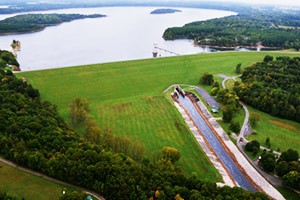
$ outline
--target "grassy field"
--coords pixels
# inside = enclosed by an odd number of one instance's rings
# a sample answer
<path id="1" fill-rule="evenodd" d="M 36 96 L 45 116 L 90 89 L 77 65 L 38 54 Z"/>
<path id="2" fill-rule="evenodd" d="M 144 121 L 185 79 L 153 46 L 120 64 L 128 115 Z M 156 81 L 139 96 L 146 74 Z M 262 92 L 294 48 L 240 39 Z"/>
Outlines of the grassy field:
<path id="1" fill-rule="evenodd" d="M 57 184 L 34 175 L 31 175 L 18 169 L 9 166 L 0 162 L 1 167 L 0 170 L 0 191 L 3 192 L 7 192 L 7 193 L 15 196 L 24 197 L 25 199 L 38 200 L 53 200 L 58 199 L 61 194 L 63 189 L 66 189 L 66 192 L 70 192 L 75 190 L 59 184 Z"/>
<path id="2" fill-rule="evenodd" d="M 277 187 L 278 191 L 288 200 L 299 200 L 300 198 L 300 194 L 297 194 L 297 193 L 286 188 L 281 187 Z"/>
<path id="3" fill-rule="evenodd" d="M 290 148 L 296 150 L 300 153 L 300 124 L 296 122 L 291 121 L 278 118 L 259 111 L 249 106 L 248 107 L 250 114 L 255 112 L 259 114 L 261 118 L 255 127 L 252 128 L 258 133 L 255 135 L 251 135 L 247 136 L 247 139 L 251 140 L 255 139 L 259 141 L 262 146 L 266 146 L 265 143 L 266 138 L 269 137 L 271 144 L 271 149 L 276 150 L 279 148 L 281 152 L 289 149 Z"/>
<path id="4" fill-rule="evenodd" d="M 188 131 L 175 107 L 171 103 L 169 99 L 162 94 L 163 90 L 175 83 L 198 84 L 201 73 L 208 72 L 216 75 L 218 74 L 235 75 L 235 67 L 237 63 L 242 63 L 243 67 L 247 66 L 256 61 L 261 61 L 267 53 L 261 52 L 229 52 L 225 53 L 216 53 L 153 59 L 92 65 L 21 73 L 17 75 L 26 77 L 28 81 L 40 90 L 42 97 L 49 100 L 58 106 L 58 110 L 63 117 L 68 120 L 68 105 L 74 97 L 86 98 L 90 101 L 92 114 L 102 128 L 107 125 L 111 127 L 114 133 L 118 135 L 125 135 L 133 141 L 141 141 L 145 146 L 146 153 L 151 154 L 159 150 L 166 145 L 175 147 L 180 151 L 182 156 L 179 164 L 183 167 L 184 171 L 189 174 L 196 172 L 199 177 L 213 181 L 220 180 L 220 177 L 212 165 L 207 163 L 207 158 L 191 136 Z M 289 55 L 285 53 L 269 53 L 274 56 Z"/>

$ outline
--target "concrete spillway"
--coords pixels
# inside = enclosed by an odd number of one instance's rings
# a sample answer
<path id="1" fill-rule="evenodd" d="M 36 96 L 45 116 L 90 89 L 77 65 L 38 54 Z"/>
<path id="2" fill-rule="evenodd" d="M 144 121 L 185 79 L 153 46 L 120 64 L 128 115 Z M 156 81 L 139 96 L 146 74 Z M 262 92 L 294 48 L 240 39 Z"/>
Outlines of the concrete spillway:
<path id="1" fill-rule="evenodd" d="M 257 191 L 250 183 L 243 174 L 232 159 L 224 149 L 220 142 L 219 141 L 205 121 L 202 117 L 198 112 L 193 104 L 189 98 L 183 98 L 180 94 L 178 99 L 180 103 L 189 114 L 199 130 L 200 130 L 207 141 L 213 150 L 219 158 L 232 177 L 233 177 L 237 184 L 246 190 Z"/>

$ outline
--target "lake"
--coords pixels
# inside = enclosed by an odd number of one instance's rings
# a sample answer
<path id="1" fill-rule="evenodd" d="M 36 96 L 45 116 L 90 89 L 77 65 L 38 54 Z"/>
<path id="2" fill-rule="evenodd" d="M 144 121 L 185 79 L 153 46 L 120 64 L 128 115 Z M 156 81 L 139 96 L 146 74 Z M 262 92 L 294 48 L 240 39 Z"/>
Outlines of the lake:
<path id="1" fill-rule="evenodd" d="M 69 13 L 92 14 L 104 14 L 108 17 L 92 19 L 83 19 L 61 24 L 57 26 L 48 27 L 42 31 L 38 32 L 25 34 L 0 36 L 0 49 L 10 49 L 10 45 L 13 40 L 19 40 L 21 43 L 21 50 L 18 54 L 18 61 L 20 62 L 22 71 L 45 69 L 107 62 L 151 58 L 155 43 L 160 48 L 182 55 L 205 52 L 209 52 L 209 49 L 194 46 L 192 40 L 187 40 L 165 41 L 162 37 L 164 30 L 169 27 L 180 26 L 190 22 L 222 17 L 237 14 L 233 12 L 226 11 L 203 9 L 181 8 L 175 8 L 183 11 L 175 13 L 155 15 L 151 15 L 150 12 L 160 7 L 102 7 L 98 8 L 68 9 L 51 11 L 33 12 L 34 13 Z M 162 50 L 158 50 L 158 56 L 171 56 L 175 55 Z M 0 20 L 14 15 L 0 15 Z"/>

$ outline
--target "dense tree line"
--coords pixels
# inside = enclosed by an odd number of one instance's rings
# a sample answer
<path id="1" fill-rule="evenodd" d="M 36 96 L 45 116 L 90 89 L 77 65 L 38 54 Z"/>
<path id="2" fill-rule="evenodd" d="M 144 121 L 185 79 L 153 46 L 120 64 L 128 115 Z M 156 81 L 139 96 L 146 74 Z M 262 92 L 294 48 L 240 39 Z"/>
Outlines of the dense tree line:
<path id="1" fill-rule="evenodd" d="M 103 194 L 108 199 L 173 199 L 177 196 L 187 199 L 268 199 L 264 194 L 245 191 L 241 188 L 217 187 L 215 183 L 204 182 L 194 176 L 188 177 L 182 173 L 182 170 L 174 165 L 174 162 L 179 159 L 180 155 L 174 148 L 165 148 L 160 155 L 156 155 L 156 159 L 150 160 L 145 158 L 140 162 L 135 161 L 134 159 L 121 153 L 116 153 L 112 150 L 104 148 L 101 144 L 94 144 L 80 137 L 72 130 L 68 126 L 61 117 L 57 114 L 56 106 L 40 98 L 37 90 L 33 89 L 31 85 L 23 81 L 18 79 L 10 73 L 0 70 L 0 155 L 20 165 L 25 166 L 61 180 L 76 184 L 90 189 Z"/>
<path id="2" fill-rule="evenodd" d="M 0 22 L 0 34 L 19 33 L 26 33 L 34 31 L 38 31 L 44 29 L 45 27 L 60 24 L 64 22 L 68 22 L 79 19 L 90 18 L 96 18 L 103 17 L 106 15 L 96 14 L 91 15 L 73 14 L 25 14 L 23 15 L 19 15 L 5 19 L 1 21 Z"/>
<path id="3" fill-rule="evenodd" d="M 290 12 L 286 13 L 278 11 L 267 11 L 249 10 L 249 12 L 232 16 L 204 21 L 195 22 L 187 24 L 182 27 L 178 27 L 168 28 L 163 35 L 164 39 L 169 40 L 180 39 L 184 38 L 193 39 L 196 44 L 223 47 L 250 46 L 256 46 L 259 44 L 266 47 L 285 48 L 294 48 L 298 50 L 300 49 L 300 41 L 299 37 L 300 31 L 300 17 L 299 12 Z"/>
<path id="4" fill-rule="evenodd" d="M 282 153 L 278 159 L 272 152 L 268 152 L 266 151 L 262 153 L 261 158 L 259 162 L 259 165 L 265 170 L 269 172 L 277 174 L 280 178 L 281 176 L 283 180 L 283 185 L 290 187 L 297 190 L 300 190 L 300 168 L 299 155 L 297 151 L 290 149 L 286 150 L 288 151 L 282 152 Z"/>
<path id="5" fill-rule="evenodd" d="M 243 83 L 235 85 L 234 89 L 242 101 L 258 109 L 273 115 L 289 119 L 300 122 L 300 57 L 296 57 L 292 58 L 288 57 L 277 57 L 275 61 L 271 56 L 266 56 L 263 62 L 259 62 L 252 65 L 252 66 L 245 69 L 241 77 Z"/>

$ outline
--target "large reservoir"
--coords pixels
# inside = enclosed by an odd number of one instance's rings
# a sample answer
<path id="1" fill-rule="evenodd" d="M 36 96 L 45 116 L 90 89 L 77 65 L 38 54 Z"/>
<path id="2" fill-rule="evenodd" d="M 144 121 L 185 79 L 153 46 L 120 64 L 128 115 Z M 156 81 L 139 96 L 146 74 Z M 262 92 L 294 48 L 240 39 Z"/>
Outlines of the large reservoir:
<path id="1" fill-rule="evenodd" d="M 10 35 L 0 36 L 0 49 L 10 49 L 10 45 L 13 40 L 19 40 L 21 43 L 21 50 L 18 54 L 18 61 L 20 62 L 22 71 L 54 68 L 117 61 L 131 60 L 136 59 L 151 58 L 154 45 L 169 51 L 158 50 L 158 56 L 170 56 L 175 55 L 168 52 L 171 51 L 181 55 L 188 54 L 207 52 L 207 48 L 195 47 L 192 40 L 187 40 L 165 41 L 162 37 L 164 30 L 170 27 L 181 26 L 191 22 L 223 17 L 236 14 L 234 12 L 204 9 L 176 8 L 183 12 L 164 14 L 151 14 L 149 13 L 159 7 L 101 7 L 99 8 L 69 9 L 51 11 L 35 12 L 36 13 L 69 13 L 92 14 L 104 14 L 108 17 L 92 19 L 83 19 L 61 24 L 57 26 L 48 27 L 39 32 L 15 35 Z M 6 18 L 15 15 L 0 15 L 0 19 Z"/>

